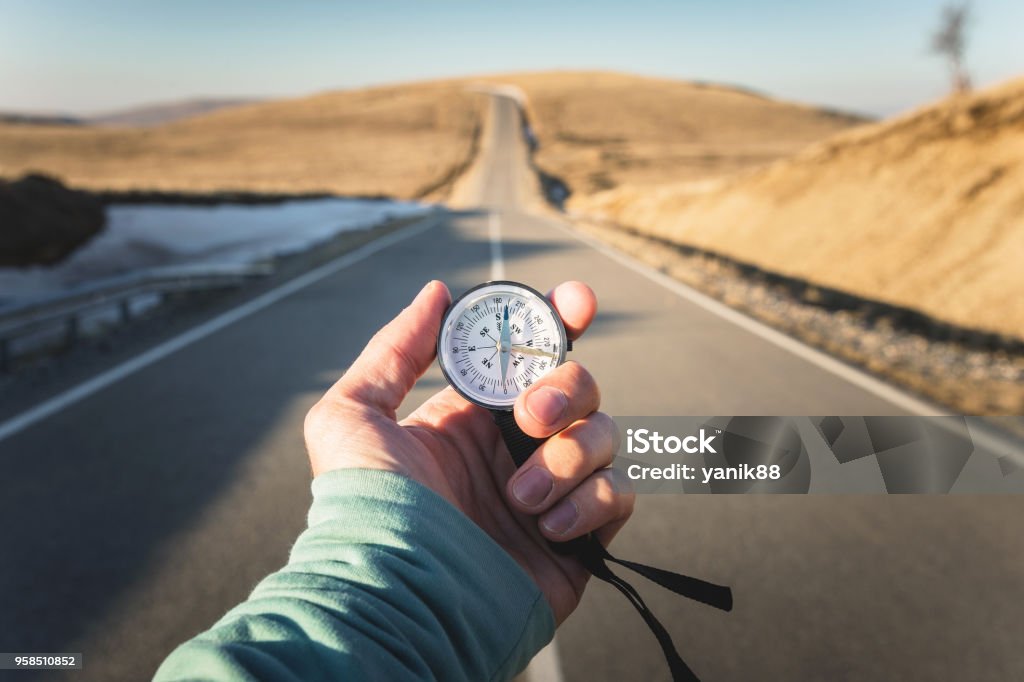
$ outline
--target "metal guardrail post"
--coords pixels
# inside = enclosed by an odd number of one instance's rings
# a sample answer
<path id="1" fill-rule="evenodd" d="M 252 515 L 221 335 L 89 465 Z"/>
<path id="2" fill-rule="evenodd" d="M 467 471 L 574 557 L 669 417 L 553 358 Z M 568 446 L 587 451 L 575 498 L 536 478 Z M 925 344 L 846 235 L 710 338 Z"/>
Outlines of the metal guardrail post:
<path id="1" fill-rule="evenodd" d="M 120 320 L 121 324 L 125 324 L 131 321 L 132 316 L 130 302 L 130 298 L 125 297 L 119 302 Z"/>
<path id="2" fill-rule="evenodd" d="M 10 369 L 11 359 L 10 355 L 9 340 L 6 338 L 0 338 L 0 373 L 7 373 Z"/>

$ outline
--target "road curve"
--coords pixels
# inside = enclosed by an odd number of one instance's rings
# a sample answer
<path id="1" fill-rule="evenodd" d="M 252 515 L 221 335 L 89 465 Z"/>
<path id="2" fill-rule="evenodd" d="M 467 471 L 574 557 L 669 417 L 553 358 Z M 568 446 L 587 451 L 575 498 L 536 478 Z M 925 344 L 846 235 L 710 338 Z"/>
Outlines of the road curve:
<path id="1" fill-rule="evenodd" d="M 445 213 L 432 225 L 352 262 L 192 342 L 0 441 L 6 476 L 0 503 L 4 557 L 0 570 L 0 631 L 5 651 L 85 651 L 83 680 L 145 680 L 174 645 L 206 627 L 281 563 L 304 522 L 310 492 L 300 426 L 307 409 L 353 359 L 374 330 L 400 310 L 427 280 L 439 277 L 457 292 L 487 279 L 499 265 L 506 276 L 545 289 L 567 278 L 588 281 L 600 299 L 599 319 L 573 352 L 601 382 L 604 410 L 612 414 L 899 414 L 893 403 L 690 302 L 642 273 L 596 250 L 549 218 L 531 214 L 533 183 L 519 135 L 519 116 L 512 100 L 495 96 L 473 190 L 475 207 Z M 1011 679 L 1024 675 L 1019 606 L 1024 599 L 1024 497 L 857 496 L 853 497 L 654 496 L 643 499 L 615 548 L 623 555 L 733 585 L 737 609 L 726 615 L 639 584 L 694 669 L 706 680 L 787 679 Z M 668 679 L 657 645 L 624 600 L 605 585 L 594 584 L 557 637 L 561 674 L 568 680 Z M 417 384 L 403 411 L 444 385 L 436 367 Z"/>

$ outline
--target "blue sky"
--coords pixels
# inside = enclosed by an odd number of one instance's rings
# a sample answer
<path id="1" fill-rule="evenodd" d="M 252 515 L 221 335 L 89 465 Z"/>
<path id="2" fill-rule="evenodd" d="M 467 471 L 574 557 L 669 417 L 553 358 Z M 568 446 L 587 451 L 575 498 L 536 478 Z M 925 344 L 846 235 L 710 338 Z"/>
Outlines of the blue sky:
<path id="1" fill-rule="evenodd" d="M 929 36 L 936 27 L 943 1 L 920 0 L 841 2 L 724 0 L 699 2 L 656 2 L 648 0 L 572 2 L 473 2 L 453 0 L 336 2 L 136 1 L 0 0 L 0 110 L 38 110 L 86 113 L 191 96 L 296 95 L 320 90 L 465 74 L 556 68 L 604 68 L 645 74 L 741 84 L 785 98 L 886 116 L 940 96 L 947 88 L 945 65 L 928 51 Z M 975 0 L 967 62 L 978 84 L 983 85 L 1024 73 L 1024 3 L 1020 0 Z"/>

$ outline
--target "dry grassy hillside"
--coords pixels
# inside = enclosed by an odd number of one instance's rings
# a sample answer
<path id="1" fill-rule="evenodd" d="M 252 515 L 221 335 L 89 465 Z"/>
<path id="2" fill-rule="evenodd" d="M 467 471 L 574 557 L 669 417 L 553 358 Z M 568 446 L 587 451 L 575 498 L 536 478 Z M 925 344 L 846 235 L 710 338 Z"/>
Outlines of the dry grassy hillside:
<path id="1" fill-rule="evenodd" d="M 659 183 L 720 175 L 778 158 L 850 125 L 854 119 L 725 87 L 600 72 L 549 72 L 430 82 L 341 92 L 241 106 L 149 128 L 0 124 L 0 177 L 12 178 L 33 170 L 51 174 L 74 186 L 98 189 L 151 189 L 173 191 L 328 192 L 441 198 L 434 188 L 444 185 L 467 162 L 486 100 L 472 88 L 482 82 L 514 84 L 527 93 L 531 119 L 543 143 L 537 158 L 541 167 L 567 181 L 577 197 L 627 183 Z"/>
<path id="2" fill-rule="evenodd" d="M 153 189 L 175 191 L 334 192 L 344 194 L 385 194 L 406 198 L 430 195 L 468 161 L 485 100 L 454 82 L 440 82 L 339 92 L 237 107 L 153 128 L 102 128 L 0 124 L 0 176 L 11 178 L 33 170 L 55 175 L 73 186 L 98 189 Z"/>
<path id="3" fill-rule="evenodd" d="M 573 192 L 570 207 L 581 197 L 623 184 L 648 184 L 709 178 L 775 160 L 859 122 L 863 119 L 775 100 L 735 88 L 606 72 L 547 72 L 496 76 L 486 81 L 517 86 L 525 93 L 532 123 L 542 144 L 535 158 L 540 167 L 566 181 Z"/>
<path id="4" fill-rule="evenodd" d="M 1024 94 L 1024 78 L 998 87 L 922 109 L 901 118 L 843 133 L 792 158 L 709 186 L 621 187 L 595 196 L 585 203 L 584 210 L 674 241 L 708 249 L 773 270 L 890 303 L 912 307 L 949 322 L 1024 337 Z"/>

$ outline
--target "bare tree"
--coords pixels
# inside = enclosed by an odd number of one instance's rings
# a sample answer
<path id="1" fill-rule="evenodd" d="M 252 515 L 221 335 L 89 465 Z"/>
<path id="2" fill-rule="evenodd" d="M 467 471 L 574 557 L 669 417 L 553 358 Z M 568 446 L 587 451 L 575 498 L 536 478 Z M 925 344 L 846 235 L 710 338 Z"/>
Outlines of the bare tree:
<path id="1" fill-rule="evenodd" d="M 971 81 L 964 64 L 967 25 L 971 15 L 969 1 L 961 4 L 950 4 L 943 8 L 941 25 L 932 38 L 931 48 L 933 52 L 946 58 L 949 65 L 952 84 L 954 92 L 965 92 L 971 89 Z"/>

